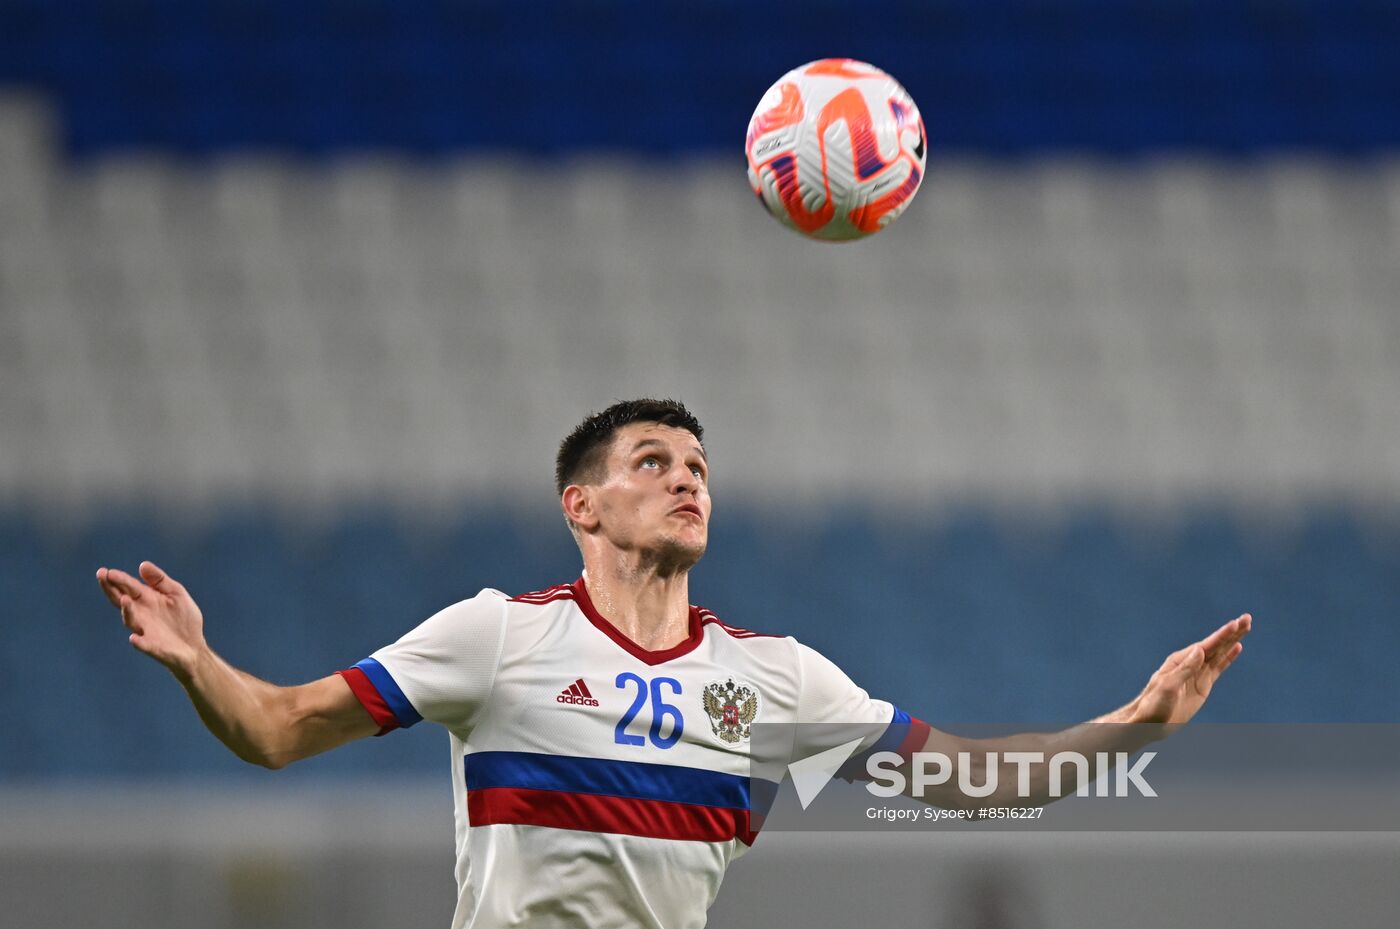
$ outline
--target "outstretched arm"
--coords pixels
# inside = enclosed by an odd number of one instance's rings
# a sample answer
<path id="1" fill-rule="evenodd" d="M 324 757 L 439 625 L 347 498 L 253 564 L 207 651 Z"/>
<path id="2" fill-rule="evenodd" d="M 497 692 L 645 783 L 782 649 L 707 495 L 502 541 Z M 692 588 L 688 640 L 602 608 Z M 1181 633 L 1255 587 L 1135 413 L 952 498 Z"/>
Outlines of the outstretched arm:
<path id="1" fill-rule="evenodd" d="M 1244 613 L 1204 638 L 1169 655 L 1135 699 L 1109 714 L 1059 732 L 1022 734 L 998 739 L 967 739 L 933 729 L 922 751 L 954 759 L 966 758 L 971 766 L 969 784 L 987 784 L 990 764 L 996 763 L 997 792 L 985 798 L 970 798 L 960 791 L 956 775 L 918 798 L 949 808 L 1042 805 L 1074 791 L 1073 766 L 1065 766 L 1066 777 L 1058 794 L 1050 794 L 1050 764 L 1027 765 L 1029 790 L 1023 795 L 1017 753 L 1039 754 L 1046 761 L 1061 752 L 1073 752 L 1091 759 L 1099 752 L 1130 754 L 1170 734 L 1197 714 L 1218 679 L 1243 651 L 1242 639 L 1252 628 L 1252 616 Z"/>
<path id="2" fill-rule="evenodd" d="M 330 676 L 301 686 L 285 687 L 274 685 L 234 668 L 211 649 L 204 638 L 202 612 L 184 587 L 151 562 L 141 563 L 138 578 L 116 569 L 99 568 L 96 580 L 113 605 L 119 608 L 132 646 L 163 664 L 181 682 L 207 728 L 242 760 L 274 769 L 377 732 L 378 727 L 340 676 Z"/>

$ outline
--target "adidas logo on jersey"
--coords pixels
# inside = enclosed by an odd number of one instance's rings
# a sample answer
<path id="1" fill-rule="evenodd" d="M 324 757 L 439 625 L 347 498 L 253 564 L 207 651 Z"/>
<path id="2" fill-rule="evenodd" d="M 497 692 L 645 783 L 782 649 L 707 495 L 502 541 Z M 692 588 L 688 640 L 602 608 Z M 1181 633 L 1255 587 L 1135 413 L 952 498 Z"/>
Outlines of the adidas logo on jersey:
<path id="1" fill-rule="evenodd" d="M 556 698 L 557 703 L 591 706 L 600 706 L 599 701 L 593 697 L 583 679 L 579 678 L 560 693 Z"/>

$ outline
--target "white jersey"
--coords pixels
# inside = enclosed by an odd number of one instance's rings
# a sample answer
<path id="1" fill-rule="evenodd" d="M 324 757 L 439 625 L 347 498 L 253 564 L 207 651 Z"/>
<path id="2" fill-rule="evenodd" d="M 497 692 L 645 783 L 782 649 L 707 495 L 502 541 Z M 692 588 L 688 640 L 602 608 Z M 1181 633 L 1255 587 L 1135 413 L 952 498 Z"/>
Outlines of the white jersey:
<path id="1" fill-rule="evenodd" d="M 758 634 L 726 625 L 708 611 L 692 606 L 688 638 L 669 650 L 648 652 L 626 638 L 595 610 L 582 580 L 513 598 L 492 589 L 453 605 L 342 674 L 384 732 L 427 719 L 445 726 L 451 735 L 458 889 L 453 929 L 646 927 L 686 929 L 703 926 L 728 864 L 751 846 L 749 757 L 750 727 L 756 723 L 908 723 L 910 718 L 888 703 L 872 699 L 829 661 L 792 638 Z M 928 730 L 916 721 L 904 746 Z"/>

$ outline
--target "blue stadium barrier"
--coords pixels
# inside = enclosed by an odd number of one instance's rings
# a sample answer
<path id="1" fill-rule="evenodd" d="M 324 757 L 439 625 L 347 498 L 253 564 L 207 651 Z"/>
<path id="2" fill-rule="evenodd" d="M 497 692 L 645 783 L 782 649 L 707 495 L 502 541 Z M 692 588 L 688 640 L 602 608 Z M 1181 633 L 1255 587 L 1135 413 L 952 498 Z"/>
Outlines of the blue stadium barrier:
<path id="1" fill-rule="evenodd" d="M 303 4 L 82 0 L 56 5 L 32 0 L 0 0 L 0 82 L 41 87 L 59 102 L 68 148 L 78 156 L 137 146 L 200 155 L 252 146 L 322 154 L 372 147 L 431 153 L 501 149 L 542 158 L 596 150 L 664 155 L 700 151 L 735 152 L 760 92 L 785 71 L 813 58 L 841 55 L 871 60 L 899 78 L 921 105 L 933 151 L 1018 154 L 1088 150 L 1124 155 L 1165 149 L 1247 153 L 1304 147 L 1342 153 L 1394 148 L 1400 134 L 1400 5 L 1372 0 L 1130 2 L 1015 0 L 994 4 L 947 0 L 863 3 L 792 0 L 758 3 L 644 4 L 629 0 L 561 0 L 524 4 L 495 0 L 417 2 L 311 0 Z"/>
<path id="2" fill-rule="evenodd" d="M 691 597 L 734 625 L 794 635 L 832 657 L 859 683 L 938 724 L 1061 723 L 1096 715 L 1131 698 L 1167 653 L 1248 608 L 1259 618 L 1257 632 L 1205 717 L 1218 721 L 1394 721 L 1400 713 L 1389 667 L 1400 646 L 1393 610 L 1400 599 L 1400 532 L 1376 533 L 1367 526 L 1400 527 L 1400 518 L 1363 522 L 1343 511 L 1314 510 L 1297 530 L 1276 537 L 1243 527 L 1221 512 L 1202 508 L 1169 531 L 1151 532 L 1123 516 L 1085 510 L 1052 529 L 1011 528 L 974 509 L 937 526 L 893 527 L 862 513 L 839 514 L 815 530 L 728 517 L 715 525 L 710 552 L 694 573 Z M 0 755 L 0 777 L 238 775 L 246 768 L 207 735 L 174 681 L 157 665 L 131 652 L 117 618 L 91 578 L 99 563 L 128 568 L 149 556 L 186 582 L 205 610 L 209 640 L 231 661 L 278 683 L 302 682 L 350 665 L 436 610 L 490 585 L 516 594 L 577 576 L 578 556 L 563 527 L 521 525 L 507 512 L 483 508 L 464 513 L 454 526 L 430 532 L 384 513 L 365 511 L 315 531 L 269 513 L 228 513 L 203 529 L 169 529 L 132 514 L 112 514 L 85 530 L 64 533 L 48 528 L 36 514 L 9 512 L 0 517 L 0 595 L 14 621 L 0 664 L 0 685 L 12 713 L 13 748 Z M 298 766 L 311 774 L 436 771 L 445 756 L 441 733 L 421 727 Z"/>

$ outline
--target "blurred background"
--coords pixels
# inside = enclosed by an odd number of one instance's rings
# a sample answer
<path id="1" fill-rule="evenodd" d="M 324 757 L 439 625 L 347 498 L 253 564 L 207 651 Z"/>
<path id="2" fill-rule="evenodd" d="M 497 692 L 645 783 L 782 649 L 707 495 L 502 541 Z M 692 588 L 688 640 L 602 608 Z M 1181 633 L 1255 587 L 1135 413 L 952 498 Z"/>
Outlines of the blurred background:
<path id="1" fill-rule="evenodd" d="M 175 682 L 131 649 L 92 572 L 152 558 L 186 583 L 204 608 L 211 644 L 238 666 L 295 684 L 349 665 L 438 609 L 488 586 L 517 593 L 576 578 L 580 565 L 551 491 L 555 446 L 585 414 L 634 395 L 682 398 L 704 422 L 716 502 L 710 552 L 694 574 L 691 596 L 732 624 L 801 637 L 871 690 L 938 725 L 1073 723 L 1129 700 L 1166 653 L 1247 609 L 1258 628 L 1202 718 L 1223 722 L 1397 722 L 1400 705 L 1400 96 L 1400 5 L 1380 0 L 773 2 L 638 3 L 634 0 L 217 2 L 0 0 L 0 608 L 5 616 L 0 689 L 12 716 L 0 741 L 0 893 L 16 926 L 445 926 L 453 901 L 446 737 L 423 726 L 272 774 L 244 766 L 206 734 Z M 1151 837 L 965 837 L 900 846 L 876 837 L 775 837 L 733 871 L 711 924 L 836 925 L 826 869 L 847 874 L 843 901 L 930 926 L 1176 925 L 1184 894 L 1238 925 L 1391 925 L 1400 891 L 1365 876 L 1400 865 L 1391 839 Z M 924 188 L 900 222 L 867 242 L 836 246 L 805 241 L 768 218 L 745 181 L 741 138 L 759 95 L 788 68 L 827 55 L 863 58 L 894 74 L 921 106 L 931 152 Z"/>

